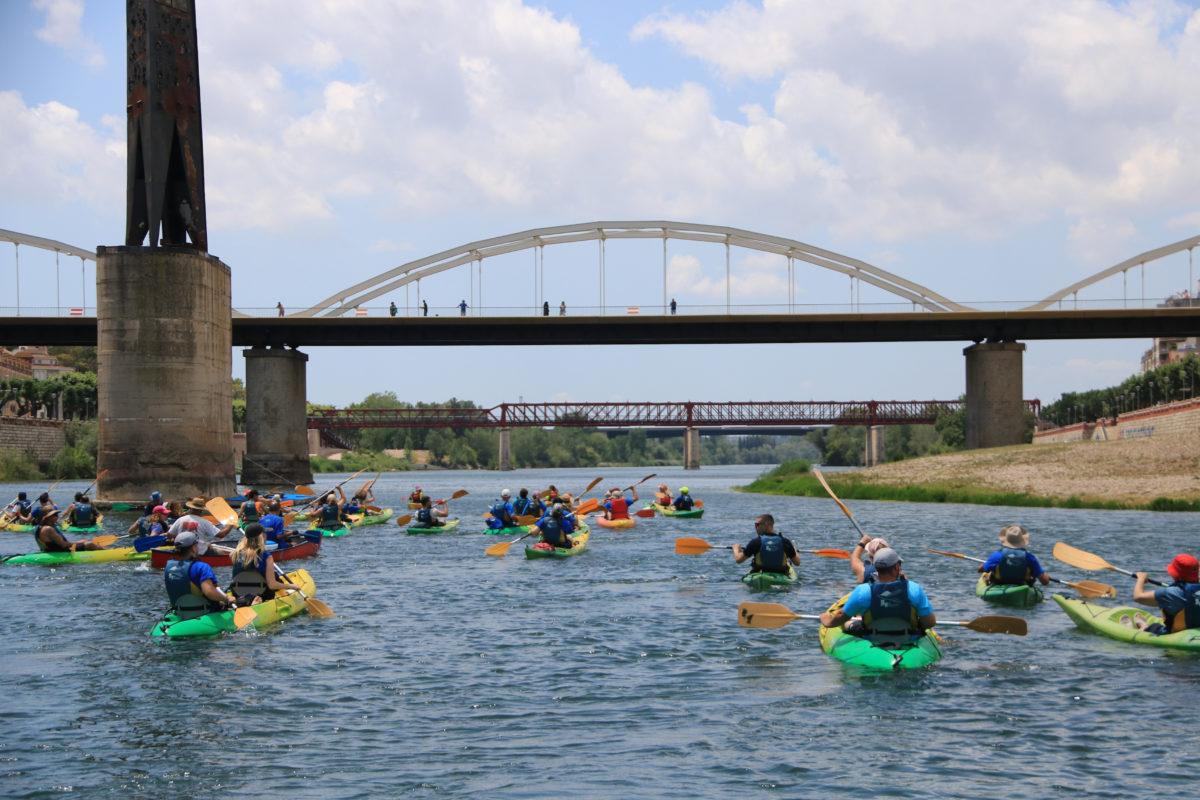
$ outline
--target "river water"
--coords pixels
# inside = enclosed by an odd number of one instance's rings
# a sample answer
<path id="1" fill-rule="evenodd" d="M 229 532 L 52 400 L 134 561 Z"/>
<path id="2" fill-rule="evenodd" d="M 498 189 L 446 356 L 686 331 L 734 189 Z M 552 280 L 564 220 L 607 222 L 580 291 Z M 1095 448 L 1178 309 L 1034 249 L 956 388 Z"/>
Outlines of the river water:
<path id="1" fill-rule="evenodd" d="M 437 498 L 468 489 L 450 510 L 465 519 L 458 534 L 406 537 L 395 524 L 364 528 L 345 538 L 325 540 L 320 557 L 304 561 L 336 619 L 295 618 L 273 628 L 202 642 L 153 642 L 147 634 L 166 606 L 161 575 L 144 565 L 0 566 L 0 595 L 11 609 L 0 624 L 4 646 L 0 676 L 0 796 L 11 798 L 283 797 L 288 798 L 836 798 L 1153 797 L 1191 792 L 1200 760 L 1195 708 L 1200 692 L 1200 658 L 1127 645 L 1078 631 L 1055 604 L 1008 612 L 1029 618 L 1025 638 L 943 627 L 945 659 L 929 668 L 902 674 L 863 674 L 822 654 L 814 622 L 798 620 L 779 630 L 742 629 L 735 608 L 744 599 L 780 601 L 799 613 L 819 613 L 852 586 L 848 561 L 806 556 L 796 587 L 752 594 L 727 550 L 676 556 L 674 538 L 695 535 L 717 545 L 750 539 L 754 515 L 767 510 L 801 549 L 851 548 L 858 535 L 832 499 L 757 496 L 730 491 L 760 473 L 760 467 L 710 467 L 694 474 L 666 468 L 649 484 L 688 485 L 707 508 L 702 520 L 640 519 L 634 532 L 595 528 L 586 554 L 573 559 L 527 561 L 519 544 L 502 559 L 483 554 L 498 538 L 480 535 L 478 520 L 502 487 L 583 489 L 598 474 L 607 486 L 632 484 L 650 469 L 384 474 L 374 488 L 379 504 L 399 508 L 416 481 Z M 1109 581 L 1127 603 L 1134 581 L 1115 572 L 1081 573 L 1050 558 L 1053 542 L 1063 540 L 1125 569 L 1161 569 L 1177 551 L 1197 551 L 1197 515 L 849 501 L 855 520 L 902 551 L 907 575 L 925 585 L 939 618 L 965 620 L 994 611 L 973 596 L 974 564 L 924 551 L 923 546 L 984 557 L 994 549 L 1001 525 L 1019 521 L 1033 533 L 1031 547 L 1055 577 Z M 27 552 L 32 535 L 0 533 L 3 553 Z M 134 517 L 110 513 L 105 527 L 119 533 Z M 66 483 L 55 491 L 61 505 L 87 482 Z M 0 485 L 8 497 L 39 486 Z"/>

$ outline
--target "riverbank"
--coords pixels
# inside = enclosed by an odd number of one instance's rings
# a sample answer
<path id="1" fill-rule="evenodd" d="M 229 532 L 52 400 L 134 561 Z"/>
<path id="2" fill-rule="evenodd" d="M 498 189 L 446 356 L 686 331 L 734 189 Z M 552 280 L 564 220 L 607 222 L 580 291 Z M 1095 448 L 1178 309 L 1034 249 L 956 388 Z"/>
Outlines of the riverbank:
<path id="1" fill-rule="evenodd" d="M 1168 437 L 1026 445 L 963 452 L 895 462 L 852 472 L 825 473 L 840 497 L 1014 505 L 1200 511 L 1200 431 Z M 818 496 L 825 493 L 815 479 L 805 476 L 777 476 L 761 479 L 744 488 L 748 491 Z"/>

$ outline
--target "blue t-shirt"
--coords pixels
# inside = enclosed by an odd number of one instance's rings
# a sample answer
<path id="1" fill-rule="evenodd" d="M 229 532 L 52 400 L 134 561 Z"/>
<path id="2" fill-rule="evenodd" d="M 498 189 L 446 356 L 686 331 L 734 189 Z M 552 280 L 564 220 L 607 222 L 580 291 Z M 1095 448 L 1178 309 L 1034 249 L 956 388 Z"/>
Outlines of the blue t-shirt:
<path id="1" fill-rule="evenodd" d="M 1035 555 L 1026 550 L 1025 554 L 1031 577 L 1036 578 L 1041 575 L 1044 571 Z M 985 561 L 982 567 L 984 572 L 988 572 L 994 569 L 999 565 L 1002 555 L 1002 551 L 996 551 Z"/>
<path id="2" fill-rule="evenodd" d="M 204 562 L 198 559 L 192 563 L 189 569 L 188 574 L 189 579 L 197 588 L 201 587 L 204 580 L 211 580 L 214 584 L 214 586 L 218 585 L 215 574 L 211 566 Z"/>
<path id="3" fill-rule="evenodd" d="M 861 583 L 850 594 L 843 608 L 846 614 L 850 616 L 861 615 L 871 608 L 872 583 Z M 934 613 L 932 606 L 921 586 L 910 579 L 907 584 L 909 601 L 916 610 L 918 617 L 923 617 Z"/>
<path id="4" fill-rule="evenodd" d="M 269 540 L 274 541 L 284 533 L 285 526 L 283 518 L 276 514 L 267 514 L 258 520 L 263 527 Z"/>

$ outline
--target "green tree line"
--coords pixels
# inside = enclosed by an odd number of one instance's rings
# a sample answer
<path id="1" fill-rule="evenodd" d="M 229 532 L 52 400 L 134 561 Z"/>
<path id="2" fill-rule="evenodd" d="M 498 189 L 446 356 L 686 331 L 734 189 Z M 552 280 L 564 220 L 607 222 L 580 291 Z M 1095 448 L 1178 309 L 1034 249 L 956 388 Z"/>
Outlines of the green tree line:
<path id="1" fill-rule="evenodd" d="M 1200 357 L 1189 355 L 1179 361 L 1162 366 L 1141 375 L 1133 375 L 1116 386 L 1077 393 L 1065 392 L 1058 400 L 1042 408 L 1042 418 L 1060 426 L 1114 417 L 1118 414 L 1194 397 L 1200 389 Z"/>

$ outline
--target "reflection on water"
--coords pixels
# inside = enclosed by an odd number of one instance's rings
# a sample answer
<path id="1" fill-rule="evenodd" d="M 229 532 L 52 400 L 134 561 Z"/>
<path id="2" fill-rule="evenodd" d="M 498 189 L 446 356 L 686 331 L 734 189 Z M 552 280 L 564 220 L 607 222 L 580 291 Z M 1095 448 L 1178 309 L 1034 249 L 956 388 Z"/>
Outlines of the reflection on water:
<path id="1" fill-rule="evenodd" d="M 1027 638 L 944 629 L 944 661 L 923 671 L 881 675 L 854 671 L 820 653 L 815 622 L 799 619 L 778 630 L 742 629 L 735 608 L 744 599 L 779 601 L 800 613 L 819 613 L 853 586 L 847 561 L 802 554 L 801 582 L 789 589 L 749 593 L 728 549 L 687 557 L 673 552 L 675 536 L 699 537 L 717 546 L 750 539 L 754 516 L 768 510 L 802 549 L 851 548 L 859 536 L 834 502 L 823 498 L 775 498 L 731 492 L 762 471 L 758 466 L 659 471 L 671 486 L 686 484 L 707 508 L 702 520 L 640 519 L 634 531 L 594 530 L 588 552 L 574 559 L 527 562 L 516 545 L 504 559 L 482 554 L 496 539 L 479 535 L 477 523 L 501 488 L 583 487 L 598 475 L 624 486 L 644 477 L 643 469 L 396 474 L 382 476 L 373 489 L 381 504 L 399 509 L 415 481 L 437 496 L 469 490 L 450 510 L 465 519 L 460 533 L 416 538 L 389 524 L 324 541 L 321 556 L 306 563 L 335 619 L 297 618 L 268 630 L 243 632 L 212 642 L 153 642 L 147 634 L 166 603 L 160 574 L 143 565 L 97 565 L 54 568 L 0 566 L 0 591 L 13 609 L 3 620 L 0 792 L 6 797 L 44 797 L 70 791 L 91 798 L 275 795 L 301 797 L 673 798 L 816 797 L 1146 797 L 1190 790 L 1198 761 L 1191 697 L 1200 676 L 1200 657 L 1135 648 L 1078 631 L 1053 604 L 1009 612 L 1029 619 Z M 1018 521 L 1032 532 L 1031 548 L 1057 577 L 1105 580 L 1128 601 L 1133 581 L 1116 573 L 1080 573 L 1049 557 L 1054 541 L 1066 541 L 1124 568 L 1160 570 L 1178 550 L 1194 549 L 1196 515 L 849 502 L 858 524 L 901 549 L 907 574 L 925 586 L 940 617 L 963 620 L 992 611 L 973 596 L 974 564 L 925 552 L 924 545 L 983 558 L 994 549 L 1000 526 Z M 4 553 L 28 550 L 29 534 L 0 534 Z M 118 534 L 133 518 L 110 513 L 105 525 Z M 58 487 L 67 498 L 87 481 Z"/>

